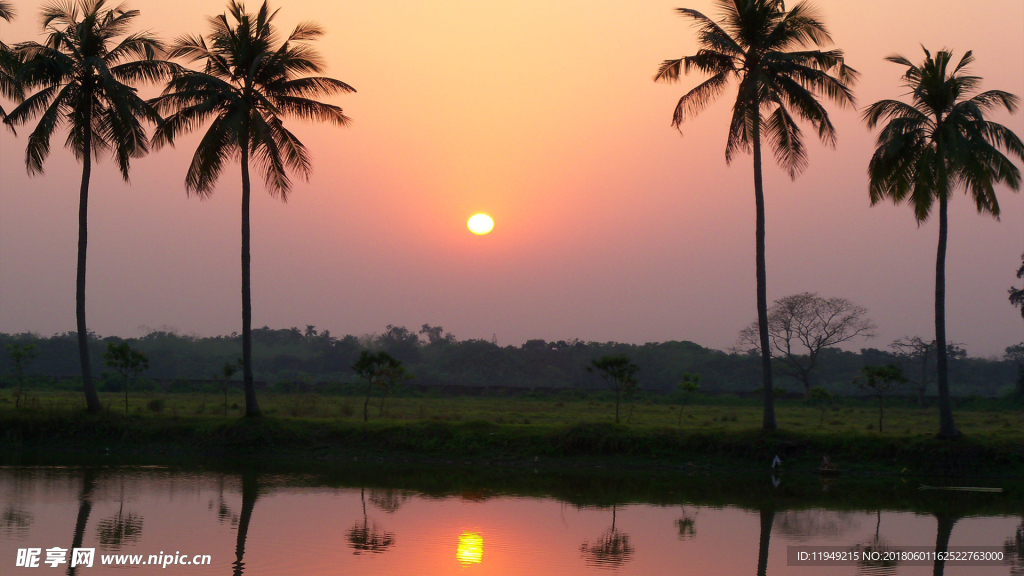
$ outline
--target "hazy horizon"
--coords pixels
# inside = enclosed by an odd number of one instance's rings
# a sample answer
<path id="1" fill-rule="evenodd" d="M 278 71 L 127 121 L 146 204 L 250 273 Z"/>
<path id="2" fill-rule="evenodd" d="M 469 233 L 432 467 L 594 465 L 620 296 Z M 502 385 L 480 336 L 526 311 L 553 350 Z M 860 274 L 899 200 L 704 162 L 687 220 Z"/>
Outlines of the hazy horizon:
<path id="1" fill-rule="evenodd" d="M 460 339 L 496 337 L 502 346 L 537 338 L 634 343 L 683 340 L 725 350 L 755 317 L 754 211 L 751 157 L 724 163 L 727 116 L 734 86 L 717 105 L 676 131 L 669 125 L 676 100 L 704 77 L 692 74 L 673 86 L 651 81 L 660 61 L 695 52 L 695 30 L 672 8 L 691 7 L 718 18 L 711 0 L 622 2 L 530 1 L 498 5 L 458 0 L 399 3 L 275 1 L 282 29 L 313 18 L 328 30 L 319 45 L 331 76 L 353 85 L 359 93 L 334 99 L 355 122 L 348 130 L 291 122 L 314 156 L 313 178 L 297 184 L 287 205 L 270 198 L 256 178 L 253 199 L 253 325 L 283 328 L 312 324 L 338 335 L 380 333 L 386 325 L 440 325 Z M 87 325 L 99 335 L 139 336 L 147 326 L 206 336 L 240 332 L 239 181 L 237 164 L 227 168 L 210 201 L 186 197 L 183 181 L 197 136 L 133 163 L 131 186 L 124 184 L 108 158 L 94 166 L 91 195 Z M 856 111 L 827 106 L 840 134 L 835 151 L 809 140 L 810 168 L 794 182 L 765 157 L 768 301 L 802 291 L 844 297 L 868 308 L 880 335 L 845 348 L 882 347 L 902 335 L 934 335 L 933 296 L 937 225 L 934 218 L 918 228 L 908 206 L 869 206 L 866 171 L 874 140 Z M 45 175 L 29 178 L 23 168 L 26 128 L 0 134 L 0 333 L 73 331 L 79 166 L 63 148 L 64 135 L 56 135 Z M 894 52 L 919 62 L 922 43 L 931 49 L 973 50 L 983 89 L 999 88 L 1024 97 L 1024 5 L 987 0 L 970 4 L 913 0 L 900 3 L 816 1 L 837 45 L 862 76 L 855 89 L 860 107 L 883 98 L 901 98 L 900 67 L 881 60 Z M 1002 220 L 979 215 L 960 190 L 951 202 L 947 284 L 947 337 L 975 356 L 1001 355 L 1005 347 L 1024 340 L 1024 321 L 1006 299 L 1024 248 L 1024 197 L 999 188 Z M 203 16 L 223 13 L 225 1 L 133 2 L 141 25 L 169 40 L 183 33 L 207 33 Z M 8 44 L 36 37 L 39 1 L 14 0 L 20 18 L 0 27 L 0 37 Z M 465 222 L 476 211 L 491 214 L 496 226 L 488 236 L 470 235 Z M 1024 137 L 1024 113 L 992 116 Z"/>

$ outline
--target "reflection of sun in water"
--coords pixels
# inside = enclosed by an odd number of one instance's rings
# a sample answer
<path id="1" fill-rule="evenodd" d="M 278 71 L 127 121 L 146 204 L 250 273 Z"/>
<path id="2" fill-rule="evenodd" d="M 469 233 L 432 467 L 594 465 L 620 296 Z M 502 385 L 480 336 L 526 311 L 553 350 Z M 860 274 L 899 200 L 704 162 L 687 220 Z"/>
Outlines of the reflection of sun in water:
<path id="1" fill-rule="evenodd" d="M 459 540 L 457 552 L 457 560 L 464 565 L 481 563 L 483 550 L 483 539 L 479 533 L 471 532 L 464 532 L 459 536 Z"/>
<path id="2" fill-rule="evenodd" d="M 467 223 L 469 230 L 476 235 L 484 235 L 490 233 L 494 226 L 493 219 L 488 215 L 480 213 L 472 216 Z"/>

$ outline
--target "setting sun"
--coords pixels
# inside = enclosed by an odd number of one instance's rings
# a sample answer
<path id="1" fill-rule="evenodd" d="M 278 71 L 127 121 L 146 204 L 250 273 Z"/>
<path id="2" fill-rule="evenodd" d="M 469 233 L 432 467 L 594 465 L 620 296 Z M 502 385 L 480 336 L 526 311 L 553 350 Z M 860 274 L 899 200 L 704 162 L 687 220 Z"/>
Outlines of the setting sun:
<path id="1" fill-rule="evenodd" d="M 492 218 L 485 214 L 475 214 L 468 220 L 468 227 L 471 232 L 478 235 L 485 235 L 492 231 L 494 223 Z"/>

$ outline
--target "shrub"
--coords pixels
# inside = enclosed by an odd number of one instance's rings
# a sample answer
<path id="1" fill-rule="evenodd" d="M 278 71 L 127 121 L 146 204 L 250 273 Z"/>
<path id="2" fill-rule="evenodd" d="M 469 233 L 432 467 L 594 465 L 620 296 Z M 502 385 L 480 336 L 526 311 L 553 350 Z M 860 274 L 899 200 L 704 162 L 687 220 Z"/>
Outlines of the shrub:
<path id="1" fill-rule="evenodd" d="M 147 408 L 154 413 L 159 413 L 163 411 L 165 406 L 165 401 L 161 398 L 151 399 L 147 404 Z"/>

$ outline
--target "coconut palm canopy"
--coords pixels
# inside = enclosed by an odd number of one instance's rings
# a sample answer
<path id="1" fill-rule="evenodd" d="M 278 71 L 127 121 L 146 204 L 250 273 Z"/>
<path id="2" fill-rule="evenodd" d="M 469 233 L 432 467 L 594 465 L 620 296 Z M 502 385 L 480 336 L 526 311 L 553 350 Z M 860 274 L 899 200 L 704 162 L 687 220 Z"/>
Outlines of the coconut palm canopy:
<path id="1" fill-rule="evenodd" d="M 831 44 L 832 38 L 813 6 L 806 2 L 797 3 L 789 12 L 781 0 L 717 0 L 716 4 L 723 18 L 718 22 L 695 10 L 679 7 L 678 13 L 694 21 L 699 49 L 695 55 L 662 62 L 654 79 L 660 82 L 676 82 L 681 75 L 694 71 L 711 76 L 679 99 L 673 114 L 672 125 L 680 129 L 684 121 L 691 119 L 722 95 L 733 82 L 738 84 L 725 152 L 727 161 L 731 162 L 738 152 L 751 152 L 758 133 L 763 130 L 780 166 L 793 178 L 806 168 L 808 160 L 798 120 L 809 122 L 822 142 L 835 146 L 837 135 L 827 111 L 818 99 L 824 97 L 843 107 L 851 107 L 855 101 L 850 87 L 859 74 L 846 64 L 843 51 L 812 49 Z"/>
<path id="2" fill-rule="evenodd" d="M 25 61 L 20 76 L 28 90 L 38 90 L 13 110 L 5 122 L 17 126 L 37 117 L 39 121 L 29 137 L 26 152 L 26 164 L 30 173 L 41 173 L 50 151 L 51 138 L 58 128 L 65 127 L 69 130 L 65 145 L 82 161 L 87 147 L 93 157 L 108 152 L 114 157 L 124 179 L 128 179 L 130 160 L 144 155 L 149 151 L 150 143 L 144 126 L 146 122 L 159 122 L 157 112 L 136 93 L 135 84 L 160 82 L 176 70 L 178 66 L 159 58 L 163 51 L 162 43 L 151 33 L 130 31 L 139 10 L 130 10 L 123 4 L 108 8 L 106 0 L 80 0 L 76 2 L 53 2 L 42 8 L 42 27 L 46 37 L 43 43 L 29 41 L 18 44 L 15 49 Z"/>
<path id="3" fill-rule="evenodd" d="M 152 101 L 159 111 L 169 114 L 155 136 L 156 144 L 173 143 L 177 136 L 195 130 L 212 118 L 211 124 L 194 155 L 186 177 L 187 190 L 202 196 L 209 196 L 227 161 L 251 152 L 271 194 L 286 200 L 291 187 L 289 170 L 307 179 L 311 170 L 311 160 L 308 150 L 283 124 L 286 117 L 345 126 L 351 122 L 341 108 L 315 99 L 356 90 L 342 81 L 320 76 L 299 77 L 303 74 L 321 74 L 325 69 L 319 53 L 308 44 L 324 34 L 323 29 L 312 22 L 300 23 L 282 42 L 273 24 L 277 11 L 271 12 L 267 3 L 263 3 L 256 14 L 247 13 L 243 4 L 231 0 L 227 14 L 207 18 L 210 30 L 209 36 L 183 36 L 175 42 L 170 52 L 171 56 L 202 64 L 202 71 L 182 74 L 171 80 L 161 96 Z"/>
<path id="4" fill-rule="evenodd" d="M 1018 190 L 1021 182 L 1020 171 L 1003 151 L 1024 161 L 1024 144 L 1009 128 L 986 119 L 986 114 L 1002 109 L 1012 113 L 1017 109 L 1019 98 L 1003 90 L 990 90 L 972 95 L 981 83 L 981 78 L 967 73 L 967 67 L 975 61 L 972 52 L 967 51 L 956 65 L 952 67 L 952 53 L 945 49 L 933 55 L 924 48 L 926 59 L 920 66 L 901 56 L 891 56 L 885 59 L 908 68 L 902 78 L 911 98 L 911 103 L 894 100 L 884 100 L 874 103 L 865 111 L 864 117 L 870 128 L 887 121 L 877 139 L 877 146 L 869 165 L 871 204 L 887 200 L 911 205 L 919 222 L 927 221 L 936 200 L 949 197 L 960 186 L 970 195 L 979 212 L 998 217 L 1001 212 L 995 192 L 995 184 L 1003 183 L 1013 190 Z"/>

